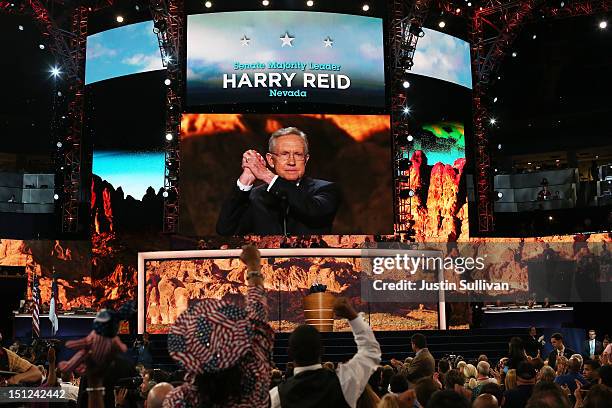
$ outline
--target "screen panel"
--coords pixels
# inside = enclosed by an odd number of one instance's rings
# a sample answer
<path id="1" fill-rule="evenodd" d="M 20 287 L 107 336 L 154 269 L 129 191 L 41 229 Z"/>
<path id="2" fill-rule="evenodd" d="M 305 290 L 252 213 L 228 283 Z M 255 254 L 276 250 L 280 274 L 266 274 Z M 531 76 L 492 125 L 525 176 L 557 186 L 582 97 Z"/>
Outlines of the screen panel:
<path id="1" fill-rule="evenodd" d="M 385 104 L 384 61 L 382 18 L 332 13 L 276 10 L 215 13 L 188 16 L 187 41 L 187 105 L 194 106 L 212 104 L 255 103 L 315 103 L 342 104 L 383 108 Z"/>

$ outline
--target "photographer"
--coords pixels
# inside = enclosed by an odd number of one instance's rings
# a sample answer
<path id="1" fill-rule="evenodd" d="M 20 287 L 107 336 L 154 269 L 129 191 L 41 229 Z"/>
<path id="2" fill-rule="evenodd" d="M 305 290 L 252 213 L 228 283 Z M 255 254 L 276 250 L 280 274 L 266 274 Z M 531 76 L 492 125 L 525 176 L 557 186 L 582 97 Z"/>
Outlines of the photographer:
<path id="1" fill-rule="evenodd" d="M 10 376 L 0 376 L 0 386 L 15 385 L 26 383 L 39 383 L 42 379 L 42 374 L 38 368 L 26 360 L 20 357 L 15 352 L 0 346 L 0 371 L 16 373 Z"/>

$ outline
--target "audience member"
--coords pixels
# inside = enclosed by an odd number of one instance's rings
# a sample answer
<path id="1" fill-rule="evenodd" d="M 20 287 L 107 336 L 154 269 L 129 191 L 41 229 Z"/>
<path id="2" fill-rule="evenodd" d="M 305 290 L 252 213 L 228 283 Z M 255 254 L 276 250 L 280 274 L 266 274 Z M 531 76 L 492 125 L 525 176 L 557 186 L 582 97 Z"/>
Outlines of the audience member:
<path id="1" fill-rule="evenodd" d="M 173 385 L 169 383 L 165 382 L 160 382 L 151 388 L 147 396 L 146 401 L 146 408 L 162 408 L 165 399 L 168 393 L 174 389 Z"/>
<path id="2" fill-rule="evenodd" d="M 492 383 L 498 384 L 495 378 L 490 377 L 490 366 L 488 362 L 484 361 L 480 361 L 477 366 L 477 373 L 478 375 L 476 379 L 477 382 L 476 387 L 472 388 L 473 398 L 475 398 L 482 393 L 482 388 L 485 384 Z"/>
<path id="3" fill-rule="evenodd" d="M 376 408 L 380 400 L 380 399 L 369 384 L 367 384 L 357 401 L 356 408 Z"/>
<path id="4" fill-rule="evenodd" d="M 549 353 L 547 361 L 550 366 L 554 369 L 556 369 L 557 359 L 558 356 L 563 356 L 569 359 L 576 352 L 565 346 L 563 336 L 559 333 L 554 333 L 551 337 L 551 343 L 553 350 Z"/>
<path id="5" fill-rule="evenodd" d="M 0 380 L 0 385 L 15 385 L 27 383 L 39 383 L 42 379 L 42 374 L 37 367 L 25 359 L 17 355 L 15 352 L 0 346 L 0 371 L 15 372 L 16 374 L 11 376 L 6 379 Z"/>
<path id="6" fill-rule="evenodd" d="M 610 365 L 604 365 L 606 366 L 601 366 L 599 370 L 598 369 L 599 380 L 599 384 L 601 384 L 605 385 L 609 387 L 612 387 L 612 366 Z"/>
<path id="7" fill-rule="evenodd" d="M 540 382 L 534 387 L 532 395 L 527 402 L 526 408 L 570 408 L 570 403 L 565 393 L 560 387 L 559 385 L 548 382 Z"/>
<path id="8" fill-rule="evenodd" d="M 411 343 L 412 349 L 416 354 L 411 363 L 403 368 L 401 372 L 410 382 L 414 383 L 420 379 L 426 377 L 431 377 L 435 370 L 435 361 L 428 349 L 426 339 L 424 335 L 416 332 L 411 338 Z"/>
<path id="9" fill-rule="evenodd" d="M 603 346 L 602 342 L 601 342 L 596 339 L 596 331 L 592 329 L 588 331 L 588 339 L 583 342 L 582 352 L 582 356 L 583 356 L 585 360 L 594 360 L 596 356 L 601 355 L 603 351 Z"/>
<path id="10" fill-rule="evenodd" d="M 439 391 L 440 388 L 437 382 L 430 378 L 421 378 L 415 385 L 414 389 L 416 394 L 416 398 L 421 407 L 426 407 L 433 394 Z"/>
<path id="11" fill-rule="evenodd" d="M 208 299 L 193 303 L 188 309 L 179 316 L 171 328 L 168 337 L 169 354 L 187 371 L 189 381 L 169 392 L 164 403 L 164 408 L 179 407 L 184 408 L 204 406 L 221 406 L 225 407 L 244 406 L 260 407 L 268 405 L 270 397 L 269 390 L 273 341 L 273 332 L 268 323 L 268 311 L 259 251 L 253 246 L 245 246 L 240 257 L 247 268 L 246 279 L 248 287 L 245 309 L 225 301 L 214 299 Z"/>
<path id="12" fill-rule="evenodd" d="M 462 372 L 457 369 L 453 369 L 446 374 L 445 379 L 444 388 L 447 390 L 454 390 L 456 385 L 463 387 L 465 383 L 465 377 Z"/>
<path id="13" fill-rule="evenodd" d="M 518 337 L 512 337 L 509 343 L 508 359 L 504 367 L 504 371 L 506 372 L 511 369 L 516 369 L 520 363 L 527 360 L 527 356 L 525 350 L 523 341 Z"/>
<path id="14" fill-rule="evenodd" d="M 484 361 L 488 363 L 489 362 L 488 358 L 485 354 L 481 354 L 478 358 L 477 362 L 480 363 L 478 362 Z"/>
<path id="15" fill-rule="evenodd" d="M 502 387 L 499 385 L 495 383 L 488 383 L 483 385 L 480 391 L 481 394 L 489 394 L 493 395 L 496 399 L 500 406 L 503 399 L 503 396 L 504 392 Z"/>
<path id="16" fill-rule="evenodd" d="M 271 378 L 270 389 L 275 387 L 282 383 L 282 373 L 281 371 L 277 369 L 273 369 L 271 373 Z"/>
<path id="17" fill-rule="evenodd" d="M 471 364 L 467 364 L 464 368 L 463 372 L 466 379 L 465 383 L 465 387 L 471 390 L 473 390 L 478 384 L 477 379 L 476 381 L 477 373 L 478 375 L 477 370 L 475 366 Z"/>
<path id="18" fill-rule="evenodd" d="M 78 387 L 73 384 L 74 376 L 72 372 L 68 371 L 69 372 L 62 372 L 61 377 L 60 387 L 65 393 L 65 398 L 76 402 L 78 398 L 79 391 L 79 387 Z"/>
<path id="19" fill-rule="evenodd" d="M 575 408 L 608 408 L 612 407 L 612 388 L 601 385 L 594 385 L 588 392 L 586 396 L 581 392 L 580 388 L 577 388 L 574 394 L 576 401 Z"/>
<path id="20" fill-rule="evenodd" d="M 394 394 L 387 394 L 382 398 L 377 407 L 378 408 L 400 408 L 399 402 L 397 398 Z"/>
<path id="21" fill-rule="evenodd" d="M 544 340 L 544 336 L 538 337 L 536 328 L 532 326 L 529 330 L 529 334 L 525 343 L 525 350 L 528 355 L 533 358 L 541 355 L 542 349 L 545 343 Z"/>
<path id="22" fill-rule="evenodd" d="M 323 368 L 333 371 L 335 371 L 335 367 L 333 362 L 329 362 L 329 361 L 322 364 Z"/>
<path id="23" fill-rule="evenodd" d="M 594 360 L 588 360 L 584 362 L 583 371 L 583 376 L 588 383 L 581 388 L 588 389 L 599 382 L 599 373 L 598 371 L 601 367 L 598 361 Z"/>
<path id="24" fill-rule="evenodd" d="M 516 370 L 516 382 L 517 384 L 516 388 L 507 390 L 504 396 L 503 408 L 524 408 L 532 393 L 534 387 L 536 374 L 534 369 L 528 362 L 524 361 L 519 364 Z"/>
<path id="25" fill-rule="evenodd" d="M 556 370 L 556 375 L 559 376 L 566 374 L 568 369 L 569 359 L 564 356 L 557 356 L 556 359 L 557 363 Z"/>
<path id="26" fill-rule="evenodd" d="M 427 408 L 470 408 L 470 401 L 463 395 L 451 390 L 442 390 L 434 394 L 429 401 Z"/>
<path id="27" fill-rule="evenodd" d="M 363 318 L 358 315 L 346 298 L 337 298 L 334 304 L 334 310 L 337 316 L 347 319 L 354 335 L 357 346 L 357 353 L 347 363 L 339 364 L 334 373 L 321 367 L 321 335 L 314 327 L 306 325 L 300 326 L 294 330 L 289 339 L 289 354 L 295 365 L 294 376 L 270 391 L 272 407 L 282 407 L 286 408 L 310 406 L 315 407 L 336 407 L 347 406 L 355 408 L 357 400 L 365 388 L 371 375 L 376 369 L 380 361 L 381 350 L 372 330 L 367 324 Z"/>
<path id="28" fill-rule="evenodd" d="M 476 398 L 473 403 L 472 408 L 497 408 L 500 406 L 496 397 L 490 394 L 482 394 Z"/>
<path id="29" fill-rule="evenodd" d="M 569 358 L 568 369 L 568 373 L 557 377 L 554 382 L 562 387 L 567 386 L 572 394 L 576 388 L 576 384 L 578 381 L 582 385 L 588 384 L 587 382 L 580 372 L 581 365 L 579 360 L 575 357 Z"/>
<path id="30" fill-rule="evenodd" d="M 555 370 L 551 367 L 547 365 L 546 365 L 539 371 L 538 376 L 538 382 L 547 382 L 554 383 L 555 377 L 556 379 L 556 374 Z"/>
<path id="31" fill-rule="evenodd" d="M 400 394 L 406 391 L 410 388 L 409 384 L 407 380 L 402 374 L 396 374 L 391 377 L 389 385 L 389 389 L 390 393 L 396 394 Z"/>
<path id="32" fill-rule="evenodd" d="M 380 394 L 378 395 L 382 398 L 388 391 L 390 381 L 394 374 L 395 373 L 392 367 L 388 365 L 386 365 L 382 367 L 381 377 Z"/>
<path id="33" fill-rule="evenodd" d="M 506 391 L 515 389 L 517 386 L 517 380 L 516 369 L 510 369 L 506 374 L 504 381 L 504 387 Z"/>

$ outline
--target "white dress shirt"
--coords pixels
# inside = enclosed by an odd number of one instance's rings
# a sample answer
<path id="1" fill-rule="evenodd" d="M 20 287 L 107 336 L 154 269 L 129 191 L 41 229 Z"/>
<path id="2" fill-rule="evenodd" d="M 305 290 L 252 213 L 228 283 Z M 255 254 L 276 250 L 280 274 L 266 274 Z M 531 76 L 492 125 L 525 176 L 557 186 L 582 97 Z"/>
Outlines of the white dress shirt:
<path id="1" fill-rule="evenodd" d="M 590 341 L 589 339 L 590 355 L 590 356 L 594 356 L 595 352 L 595 339 L 591 339 Z"/>
<path id="2" fill-rule="evenodd" d="M 237 181 L 237 185 L 240 190 L 246 192 L 250 191 L 253 187 L 253 184 L 249 185 L 246 185 L 240 182 L 239 178 Z M 270 191 L 270 190 L 277 179 L 279 175 L 275 175 L 269 184 L 266 191 Z M 299 185 L 299 183 L 296 184 Z"/>
<path id="3" fill-rule="evenodd" d="M 381 350 L 372 330 L 361 315 L 349 322 L 352 330 L 357 348 L 357 352 L 348 362 L 339 364 L 336 371 L 342 390 L 343 395 L 345 400 L 350 407 L 355 408 L 358 400 L 365 388 L 371 375 L 373 374 L 380 363 L 381 355 Z M 271 408 L 281 408 L 281 403 L 277 386 L 270 390 L 271 404 Z M 294 368 L 294 376 L 305 371 L 321 369 L 321 364 Z"/>
<path id="4" fill-rule="evenodd" d="M 61 389 L 66 392 L 64 397 L 69 400 L 77 401 L 79 389 L 80 388 L 76 386 L 69 382 L 63 382 L 63 380 L 60 384 Z"/>

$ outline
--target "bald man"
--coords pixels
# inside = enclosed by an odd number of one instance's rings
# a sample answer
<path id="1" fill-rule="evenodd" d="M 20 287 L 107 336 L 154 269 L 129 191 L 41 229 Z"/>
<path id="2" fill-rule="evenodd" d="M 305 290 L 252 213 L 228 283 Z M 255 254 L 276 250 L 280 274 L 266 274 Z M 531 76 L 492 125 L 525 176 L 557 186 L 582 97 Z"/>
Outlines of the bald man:
<path id="1" fill-rule="evenodd" d="M 147 396 L 147 399 L 145 404 L 145 408 L 162 408 L 163 402 L 166 396 L 174 387 L 169 383 L 165 382 L 161 382 L 152 387 Z"/>
<path id="2" fill-rule="evenodd" d="M 498 408 L 499 406 L 498 402 L 495 396 L 494 396 L 490 394 L 481 394 L 473 403 L 472 408 Z"/>

